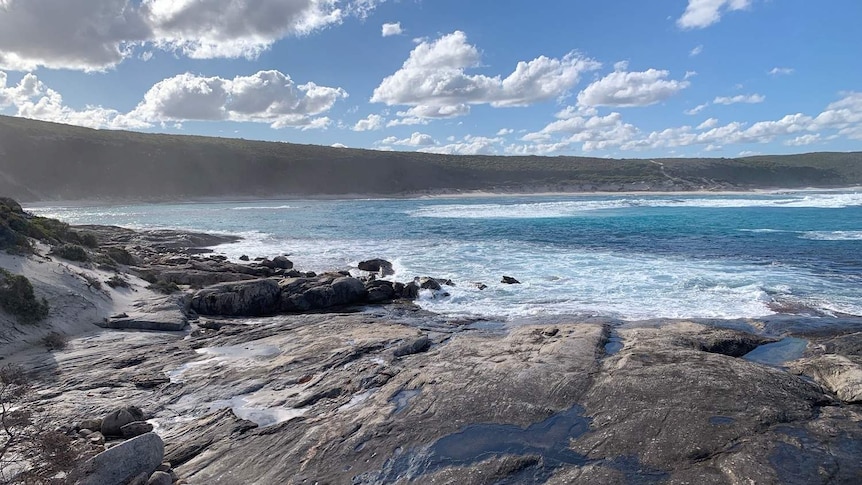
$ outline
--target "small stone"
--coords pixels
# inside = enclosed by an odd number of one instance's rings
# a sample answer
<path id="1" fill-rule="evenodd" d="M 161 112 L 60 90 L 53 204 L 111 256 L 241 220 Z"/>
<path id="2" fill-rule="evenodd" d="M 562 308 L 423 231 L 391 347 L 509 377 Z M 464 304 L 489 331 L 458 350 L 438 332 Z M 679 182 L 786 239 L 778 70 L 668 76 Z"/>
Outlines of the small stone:
<path id="1" fill-rule="evenodd" d="M 132 438 L 149 432 L 153 430 L 153 425 L 144 421 L 137 421 L 125 425 L 120 428 L 121 433 L 124 438 Z"/>
<path id="2" fill-rule="evenodd" d="M 101 432 L 92 432 L 88 437 L 89 442 L 95 445 L 104 445 L 105 443 L 105 439 L 104 434 L 103 436 Z"/>
<path id="3" fill-rule="evenodd" d="M 487 289 L 487 285 L 483 284 L 485 283 L 478 282 L 473 284 L 475 285 L 475 287 L 481 291 Z"/>
<path id="4" fill-rule="evenodd" d="M 249 262 L 247 261 L 251 261 L 250 260 L 249 256 L 245 255 L 241 255 L 239 258 L 239 260 Z"/>
<path id="5" fill-rule="evenodd" d="M 162 471 L 156 471 L 151 475 L 145 485 L 171 485 L 173 482 L 172 478 L 170 474 Z"/>
<path id="6" fill-rule="evenodd" d="M 513 277 L 507 276 L 503 276 L 501 282 L 501 283 L 506 284 L 520 284 L 520 281 L 519 281 Z"/>

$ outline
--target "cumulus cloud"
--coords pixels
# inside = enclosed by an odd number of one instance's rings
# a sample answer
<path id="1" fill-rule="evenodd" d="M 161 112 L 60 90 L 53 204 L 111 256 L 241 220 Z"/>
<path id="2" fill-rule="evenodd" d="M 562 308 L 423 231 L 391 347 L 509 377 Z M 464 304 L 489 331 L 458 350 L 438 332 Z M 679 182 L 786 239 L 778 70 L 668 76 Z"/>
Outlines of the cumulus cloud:
<path id="1" fill-rule="evenodd" d="M 714 104 L 729 105 L 742 103 L 749 104 L 756 104 L 764 102 L 766 98 L 762 95 L 758 94 L 752 94 L 748 95 L 738 95 L 730 97 L 716 97 L 713 101 Z"/>
<path id="2" fill-rule="evenodd" d="M 35 75 L 31 73 L 26 74 L 16 85 L 8 86 L 8 75 L 0 70 L 0 111 L 13 108 L 14 115 L 28 118 L 95 128 L 144 128 L 149 126 L 145 123 L 128 117 L 115 110 L 98 107 L 88 107 L 83 110 L 77 110 L 65 105 L 64 101 L 60 93 L 48 87 Z"/>
<path id="3" fill-rule="evenodd" d="M 498 154 L 504 151 L 503 143 L 506 141 L 499 137 L 492 138 L 468 135 L 466 135 L 462 140 L 447 144 L 446 145 L 421 148 L 417 151 L 431 153 L 457 155 L 493 155 Z"/>
<path id="4" fill-rule="evenodd" d="M 561 96 L 578 82 L 583 72 L 599 68 L 599 63 L 573 52 L 560 59 L 541 56 L 531 61 L 518 63 L 513 72 L 506 77 L 467 73 L 468 69 L 480 68 L 481 56 L 478 48 L 468 43 L 465 33 L 457 31 L 432 41 L 423 40 L 413 49 L 400 69 L 383 80 L 373 93 L 371 102 L 398 105 L 411 106 L 402 117 L 420 119 L 459 116 L 468 113 L 470 105 L 487 104 L 496 107 L 525 106 Z"/>
<path id="5" fill-rule="evenodd" d="M 698 45 L 691 50 L 689 54 L 691 57 L 695 57 L 702 53 L 704 48 L 704 46 L 702 45 Z"/>
<path id="6" fill-rule="evenodd" d="M 602 106 L 629 107 L 648 106 L 665 100 L 691 85 L 687 80 L 668 80 L 669 72 L 665 70 L 650 69 L 642 72 L 629 72 L 618 70 L 587 86 L 578 96 L 578 104 L 585 106 Z"/>
<path id="7" fill-rule="evenodd" d="M 269 123 L 273 128 L 296 127 L 306 129 L 326 127 L 331 120 L 324 117 L 314 117 L 331 109 L 336 101 L 348 95 L 343 89 L 321 86 L 311 82 L 298 86 L 289 76 L 277 71 L 271 70 L 259 72 L 250 76 L 238 76 L 232 79 L 216 77 L 205 77 L 186 73 L 162 80 L 156 84 L 144 95 L 144 99 L 129 115 L 137 119 L 150 122 L 200 120 L 209 121 L 225 120 Z"/>
<path id="8" fill-rule="evenodd" d="M 131 44 L 149 39 L 152 34 L 151 27 L 135 6 L 128 0 L 3 0 L 0 4 L 0 68 L 20 71 L 33 70 L 39 67 L 79 69 L 89 71 L 105 69 L 116 65 L 129 55 Z"/>
<path id="9" fill-rule="evenodd" d="M 27 0 L 1 0 L 0 5 L 0 68 L 15 70 L 32 70 L 40 66 L 91 71 L 111 68 L 132 55 L 136 46 L 154 47 L 179 52 L 192 58 L 253 57 L 286 36 L 305 35 L 328 26 L 339 24 L 348 16 L 364 16 L 384 0 Z"/>
<path id="10" fill-rule="evenodd" d="M 414 132 L 410 137 L 402 139 L 392 136 L 386 138 L 378 142 L 379 145 L 390 146 L 394 145 L 399 146 L 422 147 L 426 147 L 437 144 L 434 138 L 430 135 L 418 132 Z"/>
<path id="11" fill-rule="evenodd" d="M 399 21 L 395 23 L 384 23 L 382 26 L 382 37 L 386 37 L 400 35 L 404 32 Z"/>
<path id="12" fill-rule="evenodd" d="M 730 11 L 742 10 L 748 8 L 751 4 L 753 0 L 688 0 L 688 5 L 685 11 L 677 21 L 677 25 L 683 29 L 693 29 L 704 28 L 719 22 L 723 14 Z"/>
<path id="13" fill-rule="evenodd" d="M 370 114 L 367 118 L 360 120 L 356 123 L 352 129 L 354 131 L 360 132 L 365 131 L 375 131 L 383 128 L 385 119 L 382 116 L 374 114 Z"/>
<path id="14" fill-rule="evenodd" d="M 515 131 L 514 130 L 506 128 L 502 128 L 495 134 L 499 137 L 502 136 L 506 136 L 513 133 Z"/>
<path id="15" fill-rule="evenodd" d="M 510 148 L 511 152 L 544 154 L 568 150 L 580 143 L 580 149 L 586 152 L 615 148 L 623 151 L 662 150 L 699 145 L 710 151 L 736 144 L 759 144 L 779 141 L 790 146 L 801 146 L 817 142 L 827 133 L 827 139 L 842 137 L 849 139 L 862 139 L 862 92 L 842 93 L 842 98 L 830 104 L 816 116 L 797 113 L 788 115 L 776 120 L 768 120 L 751 123 L 735 121 L 720 125 L 716 118 L 708 119 L 696 127 L 685 125 L 644 133 L 635 126 L 623 121 L 620 113 L 613 113 L 603 116 L 588 112 L 581 108 L 566 108 L 556 115 L 557 120 L 551 122 L 540 131 L 527 134 L 521 139 L 528 144 Z"/>

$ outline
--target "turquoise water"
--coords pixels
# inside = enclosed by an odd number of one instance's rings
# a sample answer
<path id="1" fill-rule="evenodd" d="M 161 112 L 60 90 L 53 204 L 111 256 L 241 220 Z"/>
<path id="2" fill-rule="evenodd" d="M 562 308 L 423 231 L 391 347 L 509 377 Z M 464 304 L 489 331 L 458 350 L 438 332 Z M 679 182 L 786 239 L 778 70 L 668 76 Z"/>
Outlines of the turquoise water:
<path id="1" fill-rule="evenodd" d="M 243 241 L 215 248 L 229 257 L 288 254 L 299 268 L 310 270 L 349 269 L 361 260 L 379 256 L 394 262 L 398 281 L 426 275 L 451 279 L 457 284 L 445 298 L 422 295 L 421 306 L 452 316 L 479 316 L 505 319 L 546 315 L 592 315 L 630 320 L 653 318 L 746 318 L 785 313 L 820 317 L 862 314 L 862 192 L 846 191 L 732 195 L 674 195 L 514 197 L 387 200 L 303 200 L 99 206 L 31 206 L 31 211 L 77 224 L 113 224 L 137 228 L 165 227 L 243 235 Z M 523 285 L 500 285 L 501 275 L 515 276 Z M 479 281 L 489 286 L 483 292 L 474 286 Z"/>

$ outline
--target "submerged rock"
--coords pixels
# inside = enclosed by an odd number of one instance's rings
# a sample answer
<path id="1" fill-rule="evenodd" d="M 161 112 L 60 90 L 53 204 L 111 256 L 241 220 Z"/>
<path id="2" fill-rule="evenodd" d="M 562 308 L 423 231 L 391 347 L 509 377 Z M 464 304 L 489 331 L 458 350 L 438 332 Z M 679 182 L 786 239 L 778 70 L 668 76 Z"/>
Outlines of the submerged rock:
<path id="1" fill-rule="evenodd" d="M 513 277 L 507 276 L 503 276 L 501 282 L 501 283 L 506 284 L 520 284 L 520 281 L 519 281 Z"/>

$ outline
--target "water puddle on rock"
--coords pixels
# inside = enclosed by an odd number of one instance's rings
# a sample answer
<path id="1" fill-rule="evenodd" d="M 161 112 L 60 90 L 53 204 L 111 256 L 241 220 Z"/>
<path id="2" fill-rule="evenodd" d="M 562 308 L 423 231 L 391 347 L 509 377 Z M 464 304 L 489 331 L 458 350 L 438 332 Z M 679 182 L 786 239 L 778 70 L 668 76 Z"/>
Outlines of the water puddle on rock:
<path id="1" fill-rule="evenodd" d="M 301 409 L 278 407 L 266 407 L 254 402 L 254 395 L 240 395 L 230 399 L 212 402 L 210 406 L 210 410 L 215 410 L 229 407 L 238 418 L 248 420 L 262 427 L 269 426 L 287 421 L 304 415 L 307 409 Z"/>
<path id="2" fill-rule="evenodd" d="M 802 357 L 807 347 L 808 341 L 803 339 L 788 337 L 777 342 L 761 345 L 743 356 L 743 358 L 751 361 L 774 366 L 780 366 L 790 361 L 798 359 Z"/>
<path id="3" fill-rule="evenodd" d="M 394 396 L 389 401 L 395 404 L 395 408 L 392 413 L 395 414 L 399 414 L 405 410 L 409 404 L 411 399 L 417 396 L 421 393 L 421 389 L 417 389 L 409 390 L 404 389 L 399 392 Z"/>
<path id="4" fill-rule="evenodd" d="M 606 356 L 610 356 L 616 354 L 624 348 L 624 344 L 622 339 L 616 331 L 617 330 L 611 330 L 607 343 L 604 346 L 604 351 Z"/>

